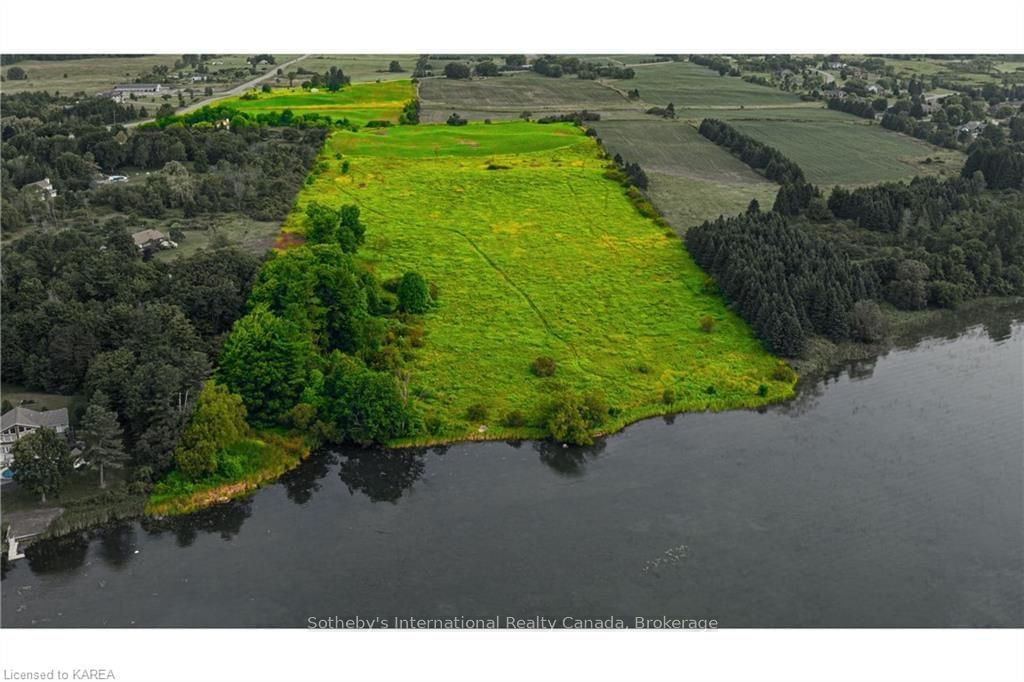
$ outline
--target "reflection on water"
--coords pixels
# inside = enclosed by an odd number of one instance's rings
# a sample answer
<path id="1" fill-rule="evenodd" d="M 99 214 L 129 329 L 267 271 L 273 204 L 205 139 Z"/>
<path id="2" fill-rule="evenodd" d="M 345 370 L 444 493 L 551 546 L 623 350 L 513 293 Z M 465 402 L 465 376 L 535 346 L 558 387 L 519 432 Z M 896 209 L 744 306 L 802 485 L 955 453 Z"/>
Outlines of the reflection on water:
<path id="1" fill-rule="evenodd" d="M 414 448 L 399 450 L 385 450 L 376 448 L 347 452 L 343 455 L 339 470 L 339 476 L 346 486 L 350 494 L 360 493 L 366 495 L 371 501 L 396 503 L 403 494 L 424 474 L 425 468 L 423 458 L 427 450 Z"/>
<path id="2" fill-rule="evenodd" d="M 541 461 L 557 473 L 564 476 L 581 476 L 584 472 L 587 461 L 598 457 L 606 446 L 606 439 L 600 439 L 590 446 L 572 446 L 546 441 L 533 441 L 533 447 L 538 453 Z"/>
<path id="3" fill-rule="evenodd" d="M 223 540 L 230 540 L 239 534 L 245 521 L 252 515 L 253 496 L 229 501 L 185 516 L 176 516 L 157 519 L 146 518 L 141 522 L 144 529 L 150 536 L 159 537 L 166 533 L 172 534 L 178 547 L 188 547 L 195 542 L 200 533 L 216 534 Z"/>
<path id="4" fill-rule="evenodd" d="M 184 517 L 127 523 L 36 545 L 4 575 L 3 626 L 303 626 L 309 614 L 439 617 L 634 617 L 715 618 L 726 627 L 871 626 L 1024 626 L 1024 325 L 954 315 L 943 317 L 924 343 L 851 365 L 839 374 L 802 387 L 796 400 L 764 410 L 685 415 L 641 422 L 586 449 L 544 442 L 468 443 L 429 449 L 342 449 L 317 454 L 297 470 L 251 496 Z"/>
<path id="5" fill-rule="evenodd" d="M 280 480 L 286 491 L 287 497 L 297 504 L 302 505 L 306 503 L 312 498 L 313 494 L 321 489 L 320 481 L 327 475 L 333 459 L 329 453 L 319 453 L 309 458 L 305 465 L 287 472 Z"/>
<path id="6" fill-rule="evenodd" d="M 32 572 L 42 574 L 67 572 L 78 568 L 84 564 L 89 548 L 89 539 L 85 533 L 78 533 L 45 542 L 33 543 L 26 548 L 25 557 Z"/>

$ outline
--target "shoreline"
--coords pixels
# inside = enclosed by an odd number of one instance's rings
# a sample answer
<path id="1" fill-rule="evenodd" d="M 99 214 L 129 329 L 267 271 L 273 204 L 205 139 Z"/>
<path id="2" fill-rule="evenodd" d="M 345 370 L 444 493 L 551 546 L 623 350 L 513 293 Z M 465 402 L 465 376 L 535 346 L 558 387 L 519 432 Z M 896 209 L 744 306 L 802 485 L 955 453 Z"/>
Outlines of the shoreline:
<path id="1" fill-rule="evenodd" d="M 798 373 L 798 379 L 789 395 L 758 401 L 757 405 L 741 405 L 714 407 L 708 403 L 703 409 L 678 410 L 670 406 L 652 406 L 619 416 L 593 436 L 597 438 L 611 437 L 631 425 L 648 419 L 694 413 L 760 409 L 789 402 L 798 398 L 808 386 L 841 374 L 857 363 L 871 361 L 896 350 L 911 348 L 930 339 L 959 334 L 992 318 L 1001 324 L 1011 324 L 1024 318 L 1024 297 L 996 297 L 972 300 L 955 310 L 935 309 L 908 311 L 885 310 L 890 332 L 884 341 L 872 344 L 853 342 L 834 343 L 820 338 L 814 339 L 806 358 L 787 361 Z M 151 491 L 137 514 L 95 514 L 96 523 L 62 523 L 59 517 L 43 537 L 53 538 L 115 522 L 144 517 L 159 518 L 185 515 L 246 496 L 275 481 L 307 460 L 322 444 L 314 442 L 305 434 L 286 434 L 260 433 L 259 437 L 268 441 L 279 451 L 292 450 L 285 457 L 248 474 L 240 480 L 218 482 L 181 495 L 170 495 L 160 498 Z M 426 436 L 388 444 L 387 448 L 397 450 L 478 442 L 543 440 L 547 434 L 538 427 L 500 427 L 482 432 L 451 436 Z"/>

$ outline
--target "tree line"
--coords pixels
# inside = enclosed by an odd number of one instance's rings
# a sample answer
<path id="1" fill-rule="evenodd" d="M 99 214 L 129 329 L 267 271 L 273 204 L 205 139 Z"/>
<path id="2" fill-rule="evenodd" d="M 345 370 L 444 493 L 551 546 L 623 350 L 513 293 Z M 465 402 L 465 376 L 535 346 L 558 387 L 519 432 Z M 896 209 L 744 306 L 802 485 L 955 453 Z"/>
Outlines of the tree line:
<path id="1" fill-rule="evenodd" d="M 699 133 L 716 144 L 723 146 L 745 163 L 756 170 L 762 171 L 767 178 L 781 184 L 773 210 L 786 215 L 796 215 L 808 207 L 813 199 L 819 195 L 819 190 L 807 181 L 801 168 L 793 161 L 774 148 L 740 132 L 730 125 L 717 119 L 703 119 L 699 127 Z"/>

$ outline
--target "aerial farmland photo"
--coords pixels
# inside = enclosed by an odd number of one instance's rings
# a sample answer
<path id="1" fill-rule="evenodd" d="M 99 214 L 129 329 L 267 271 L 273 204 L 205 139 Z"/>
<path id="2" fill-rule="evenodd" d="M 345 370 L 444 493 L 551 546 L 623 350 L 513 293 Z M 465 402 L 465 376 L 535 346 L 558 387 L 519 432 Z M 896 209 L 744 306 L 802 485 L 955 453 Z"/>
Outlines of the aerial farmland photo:
<path id="1" fill-rule="evenodd" d="M 2 517 L 2 627 L 5 631 L 96 628 L 519 629 L 987 628 L 1017 630 L 1024 620 L 1024 55 L 825 53 L 253 53 L 2 54 L 2 408 L 0 510 Z"/>

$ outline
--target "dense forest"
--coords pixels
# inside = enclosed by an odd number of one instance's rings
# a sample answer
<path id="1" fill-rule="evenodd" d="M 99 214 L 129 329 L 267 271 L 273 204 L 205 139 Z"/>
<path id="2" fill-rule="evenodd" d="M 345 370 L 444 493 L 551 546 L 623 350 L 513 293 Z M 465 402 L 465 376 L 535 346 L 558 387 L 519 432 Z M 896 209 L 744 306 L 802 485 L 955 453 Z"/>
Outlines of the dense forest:
<path id="1" fill-rule="evenodd" d="M 853 189 L 835 187 L 826 203 L 816 197 L 807 211 L 778 210 L 783 196 L 794 184 L 781 187 L 774 211 L 762 214 L 753 203 L 745 215 L 708 222 L 688 231 L 685 242 L 697 262 L 713 276 L 723 292 L 771 348 L 784 356 L 799 357 L 813 334 L 839 340 L 879 341 L 884 335 L 884 319 L 879 302 L 907 311 L 931 306 L 953 308 L 970 299 L 985 296 L 1024 295 L 1024 194 L 1002 188 L 1019 186 L 1019 162 L 1012 148 L 981 144 L 971 153 L 960 177 L 944 180 L 925 178 Z M 990 175 L 998 192 L 986 187 Z"/>
<path id="2" fill-rule="evenodd" d="M 197 390 L 212 367 L 225 333 L 243 312 L 248 289 L 260 265 L 260 258 L 232 249 L 212 250 L 170 263 L 143 260 L 126 229 L 113 227 L 85 227 L 73 230 L 35 231 L 4 247 L 2 314 L 4 331 L 4 381 L 40 391 L 66 394 L 83 393 L 87 402 L 115 412 L 127 449 L 142 474 L 159 474 L 170 465 L 170 453 L 192 409 Z"/>
<path id="3" fill-rule="evenodd" d="M 56 226 L 91 222 L 98 209 L 115 211 L 130 216 L 158 217 L 170 209 L 180 210 L 185 217 L 233 211 L 258 220 L 279 220 L 286 214 L 321 146 L 326 132 L 318 128 L 306 129 L 233 126 L 229 129 L 197 126 L 142 127 L 130 130 L 117 125 L 108 125 L 110 111 L 117 111 L 117 121 L 134 117 L 134 107 L 96 98 L 75 104 L 42 92 L 3 96 L 2 151 L 2 215 L 5 231 L 10 234 L 28 226 Z M 30 184 L 48 177 L 57 195 L 48 199 Z M 114 173 L 131 177 L 129 182 L 109 183 L 106 178 Z"/>
<path id="4" fill-rule="evenodd" d="M 788 223 L 785 217 L 775 212 L 764 213 L 752 207 L 747 213 L 733 218 L 720 218 L 690 229 L 685 236 L 687 248 L 700 266 L 712 275 L 720 288 L 773 351 L 787 357 L 797 357 L 804 351 L 809 335 L 818 334 L 838 340 L 847 337 L 857 326 L 852 318 L 855 302 L 869 299 L 875 294 L 877 283 L 870 272 L 853 263 L 830 243 Z"/>

